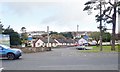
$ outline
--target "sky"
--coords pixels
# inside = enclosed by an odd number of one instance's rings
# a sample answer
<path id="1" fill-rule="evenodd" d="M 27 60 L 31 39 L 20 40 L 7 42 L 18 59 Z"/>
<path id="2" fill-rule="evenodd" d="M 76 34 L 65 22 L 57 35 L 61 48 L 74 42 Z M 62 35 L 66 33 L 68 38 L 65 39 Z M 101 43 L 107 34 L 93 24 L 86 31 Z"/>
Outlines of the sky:
<path id="1" fill-rule="evenodd" d="M 95 18 L 95 14 L 98 12 L 94 12 L 90 15 L 85 11 L 83 11 L 84 7 L 86 6 L 83 4 L 89 0 L 20 0 L 22 1 L 16 0 L 1 0 L 0 3 L 0 18 L 5 29 L 6 28 L 10 25 L 10 27 L 14 29 L 15 31 L 20 32 L 20 30 L 22 27 L 26 27 L 26 29 L 28 32 L 31 31 L 47 31 L 47 26 L 49 26 L 50 31 L 62 32 L 71 31 L 77 31 L 77 25 L 79 25 L 79 31 L 98 31 L 100 30 L 96 27 L 99 26 L 99 23 L 96 23 Z M 108 28 L 111 28 L 112 24 L 108 25 Z"/>

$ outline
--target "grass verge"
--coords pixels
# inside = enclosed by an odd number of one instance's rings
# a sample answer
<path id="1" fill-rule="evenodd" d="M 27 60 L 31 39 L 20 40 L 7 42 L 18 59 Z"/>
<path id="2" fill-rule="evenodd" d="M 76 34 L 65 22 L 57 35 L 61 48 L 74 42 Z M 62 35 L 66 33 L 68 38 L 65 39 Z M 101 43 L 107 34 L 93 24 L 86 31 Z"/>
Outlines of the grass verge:
<path id="1" fill-rule="evenodd" d="M 101 51 L 100 52 L 100 47 L 98 46 L 89 46 L 93 48 L 94 49 L 89 50 L 80 50 L 80 52 L 96 52 L 94 53 L 101 52 L 120 52 L 120 45 L 116 45 L 115 47 L 115 51 L 111 51 L 111 46 L 102 46 L 103 50 Z"/>

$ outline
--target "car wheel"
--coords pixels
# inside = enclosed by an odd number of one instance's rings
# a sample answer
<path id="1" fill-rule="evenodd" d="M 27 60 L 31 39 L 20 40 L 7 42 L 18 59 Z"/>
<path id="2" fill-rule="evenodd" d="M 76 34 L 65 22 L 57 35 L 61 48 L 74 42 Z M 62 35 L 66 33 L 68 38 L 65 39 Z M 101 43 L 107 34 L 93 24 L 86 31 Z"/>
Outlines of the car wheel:
<path id="1" fill-rule="evenodd" d="M 15 55 L 13 53 L 9 53 L 8 55 L 7 53 L 7 58 L 10 60 L 14 60 L 15 59 Z"/>

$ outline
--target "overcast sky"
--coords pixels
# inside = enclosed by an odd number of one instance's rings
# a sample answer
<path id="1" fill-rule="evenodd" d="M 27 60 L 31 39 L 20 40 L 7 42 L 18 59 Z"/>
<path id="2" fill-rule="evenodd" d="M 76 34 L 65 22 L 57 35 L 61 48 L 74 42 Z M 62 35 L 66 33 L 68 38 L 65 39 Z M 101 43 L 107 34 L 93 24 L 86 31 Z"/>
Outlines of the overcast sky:
<path id="1" fill-rule="evenodd" d="M 89 0 L 22 0 L 18 2 L 18 0 L 10 0 L 12 1 L 6 0 L 1 0 L 0 5 L 0 18 L 4 27 L 8 27 L 9 25 L 16 31 L 20 32 L 21 27 L 26 27 L 27 31 L 47 31 L 47 26 L 51 27 L 50 28 L 50 31 L 64 32 L 67 31 L 77 31 L 77 25 L 79 25 L 79 31 L 100 31 L 97 28 L 98 25 L 99 27 L 99 23 L 96 23 L 94 16 L 95 14 L 94 12 L 92 15 L 88 15 L 86 11 L 85 13 L 83 10 L 84 6 L 85 8 L 84 3 L 88 1 Z M 110 28 L 112 25 L 107 26 Z"/>

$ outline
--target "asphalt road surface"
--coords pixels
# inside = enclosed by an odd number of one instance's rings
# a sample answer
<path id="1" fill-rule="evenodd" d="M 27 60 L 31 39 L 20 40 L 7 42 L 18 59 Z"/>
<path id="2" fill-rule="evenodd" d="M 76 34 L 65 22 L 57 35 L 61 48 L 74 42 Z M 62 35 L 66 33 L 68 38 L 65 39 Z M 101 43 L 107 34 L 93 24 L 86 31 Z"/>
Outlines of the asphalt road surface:
<path id="1" fill-rule="evenodd" d="M 37 53 L 23 54 L 23 55 L 20 59 L 14 60 L 2 60 L 2 66 L 4 69 L 5 70 L 118 70 L 118 53 L 114 52 L 108 53 L 98 52 L 100 53 L 83 53 L 78 50 L 75 50 L 77 49 L 70 47 L 72 48 L 66 48 L 52 49 L 52 51 L 42 52 Z"/>

